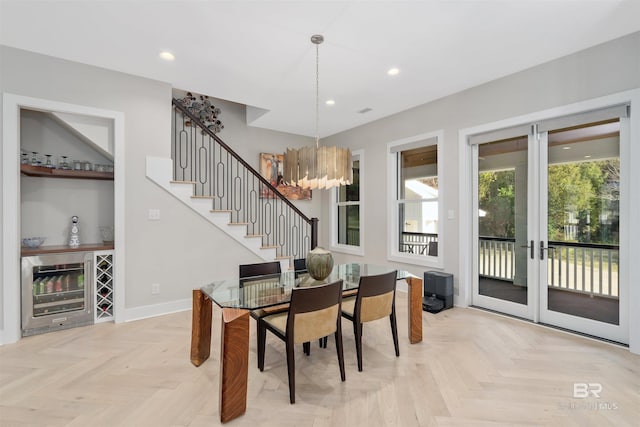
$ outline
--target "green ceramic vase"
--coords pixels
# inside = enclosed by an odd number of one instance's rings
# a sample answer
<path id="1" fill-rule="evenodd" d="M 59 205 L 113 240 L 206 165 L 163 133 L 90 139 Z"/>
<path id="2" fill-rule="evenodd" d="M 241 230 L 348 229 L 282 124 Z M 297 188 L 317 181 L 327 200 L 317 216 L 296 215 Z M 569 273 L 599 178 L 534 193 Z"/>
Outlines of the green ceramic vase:
<path id="1" fill-rule="evenodd" d="M 323 248 L 319 247 L 316 247 L 308 253 L 306 260 L 306 268 L 311 277 L 317 280 L 324 280 L 329 276 L 332 270 L 334 263 L 333 257 L 331 253 Z"/>

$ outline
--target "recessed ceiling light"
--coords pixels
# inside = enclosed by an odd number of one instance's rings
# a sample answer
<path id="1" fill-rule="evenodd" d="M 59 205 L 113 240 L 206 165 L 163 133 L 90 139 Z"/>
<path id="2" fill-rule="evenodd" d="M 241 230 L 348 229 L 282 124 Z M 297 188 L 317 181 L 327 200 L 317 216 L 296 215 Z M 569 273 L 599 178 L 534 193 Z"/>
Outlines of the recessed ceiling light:
<path id="1" fill-rule="evenodd" d="M 326 101 L 326 105 L 333 106 L 331 105 L 335 105 L 335 100 L 331 99 L 330 99 Z"/>
<path id="2" fill-rule="evenodd" d="M 393 76 L 397 75 L 401 72 L 400 71 L 399 69 L 394 67 L 394 68 L 389 69 L 387 72 L 388 75 Z"/>
<path id="3" fill-rule="evenodd" d="M 564 150 L 569 150 L 572 148 L 568 146 L 565 146 L 561 148 Z"/>
<path id="4" fill-rule="evenodd" d="M 173 61 L 175 58 L 175 57 L 172 53 L 167 51 L 164 51 L 160 53 L 160 57 L 165 60 L 169 61 Z"/>

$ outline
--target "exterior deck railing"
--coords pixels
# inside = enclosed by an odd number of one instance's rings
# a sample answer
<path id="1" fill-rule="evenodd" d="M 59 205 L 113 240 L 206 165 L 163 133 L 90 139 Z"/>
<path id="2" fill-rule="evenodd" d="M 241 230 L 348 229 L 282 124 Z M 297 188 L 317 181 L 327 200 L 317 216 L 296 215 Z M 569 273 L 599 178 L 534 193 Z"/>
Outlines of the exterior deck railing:
<path id="1" fill-rule="evenodd" d="M 488 237 L 481 237 L 479 240 L 479 272 L 480 276 L 502 280 L 513 281 L 515 274 L 515 239 Z"/>
<path id="2" fill-rule="evenodd" d="M 438 234 L 430 233 L 406 232 L 402 232 L 400 237 L 399 246 L 399 252 L 409 253 L 427 256 L 430 255 L 436 255 L 433 253 L 434 247 L 437 255 L 437 250 Z M 431 252 L 429 251 L 431 247 Z"/>
<path id="3" fill-rule="evenodd" d="M 550 241 L 547 262 L 548 277 L 547 282 L 549 287 L 593 295 L 617 298 L 619 289 L 619 247 L 615 245 L 594 244 Z M 480 276 L 502 280 L 513 281 L 515 274 L 515 239 L 487 237 L 479 237 L 479 258 L 478 263 Z"/>

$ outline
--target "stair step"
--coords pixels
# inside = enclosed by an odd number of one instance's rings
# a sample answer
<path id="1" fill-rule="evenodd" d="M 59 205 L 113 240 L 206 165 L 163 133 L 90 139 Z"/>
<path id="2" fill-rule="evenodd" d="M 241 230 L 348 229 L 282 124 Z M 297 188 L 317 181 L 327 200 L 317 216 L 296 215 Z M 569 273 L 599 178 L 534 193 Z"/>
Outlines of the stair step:
<path id="1" fill-rule="evenodd" d="M 240 222 L 238 223 L 228 223 L 228 225 L 233 225 L 231 226 L 239 225 L 243 225 L 245 226 L 250 224 L 247 222 Z"/>
<path id="2" fill-rule="evenodd" d="M 171 180 L 170 183 L 175 184 L 190 184 L 192 185 L 197 183 L 194 181 L 179 181 Z"/>
<path id="3" fill-rule="evenodd" d="M 276 260 L 281 259 L 291 259 L 294 257 L 292 256 L 280 255 L 282 256 L 276 256 L 275 258 Z"/>
<path id="4" fill-rule="evenodd" d="M 249 238 L 262 238 L 266 235 L 262 234 L 256 234 L 254 235 L 247 235 L 244 237 Z"/>
<path id="5" fill-rule="evenodd" d="M 279 246 L 261 246 L 261 249 L 275 249 Z"/>
<path id="6" fill-rule="evenodd" d="M 211 200 L 215 198 L 212 196 L 200 196 L 194 195 L 190 197 L 193 199 L 211 199 Z"/>
<path id="7" fill-rule="evenodd" d="M 211 213 L 230 213 L 233 211 L 229 210 L 210 210 Z"/>

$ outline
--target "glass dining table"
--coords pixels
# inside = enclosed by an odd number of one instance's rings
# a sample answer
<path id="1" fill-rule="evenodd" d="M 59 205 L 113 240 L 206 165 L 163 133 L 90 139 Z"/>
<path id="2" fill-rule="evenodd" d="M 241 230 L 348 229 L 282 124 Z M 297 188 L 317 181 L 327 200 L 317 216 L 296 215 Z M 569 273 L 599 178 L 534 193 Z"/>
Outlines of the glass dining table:
<path id="1" fill-rule="evenodd" d="M 293 288 L 321 285 L 343 279 L 343 296 L 356 295 L 361 276 L 376 275 L 396 270 L 392 267 L 368 264 L 351 263 L 335 265 L 329 277 L 321 281 L 315 280 L 305 272 L 288 271 L 278 274 L 245 278 L 238 278 L 218 280 L 193 291 L 192 337 L 191 344 L 191 362 L 198 367 L 209 358 L 211 345 L 212 312 L 213 302 L 222 310 L 220 358 L 220 382 L 219 405 L 220 419 L 222 424 L 246 413 L 249 348 L 249 319 L 251 310 L 261 309 L 267 313 L 286 310 Z M 397 270 L 397 280 L 405 280 L 408 285 L 408 332 L 410 344 L 414 344 L 422 341 L 422 279 L 402 270 Z"/>

